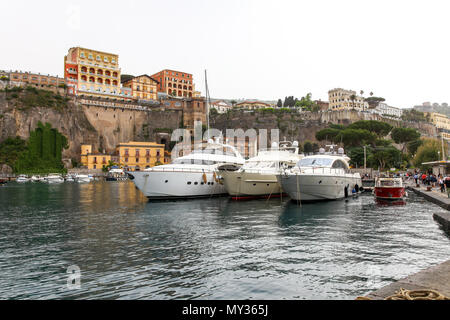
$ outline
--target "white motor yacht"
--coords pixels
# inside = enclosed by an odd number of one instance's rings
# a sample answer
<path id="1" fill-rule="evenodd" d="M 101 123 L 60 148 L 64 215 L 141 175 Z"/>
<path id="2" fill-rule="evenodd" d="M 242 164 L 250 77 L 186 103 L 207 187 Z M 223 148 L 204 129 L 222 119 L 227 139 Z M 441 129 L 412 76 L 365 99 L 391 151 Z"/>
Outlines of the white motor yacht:
<path id="1" fill-rule="evenodd" d="M 315 155 L 307 156 L 300 160 L 294 168 L 288 169 L 276 176 L 283 189 L 293 200 L 302 201 L 334 200 L 348 197 L 352 195 L 353 191 L 358 192 L 362 185 L 361 178 L 359 173 L 350 173 L 349 170 L 348 157 L 344 155 L 344 151 L 341 147 L 337 153 L 331 151 L 327 155 L 322 147 L 319 155 Z"/>
<path id="2" fill-rule="evenodd" d="M 282 188 L 276 177 L 282 168 L 286 169 L 294 167 L 303 156 L 299 151 L 298 142 L 283 141 L 279 144 L 273 143 L 272 148 L 267 150 L 260 150 L 257 156 L 247 160 L 244 165 L 236 170 L 228 167 L 219 167 L 219 174 L 222 178 L 226 189 L 229 195 L 234 199 L 244 199 L 264 197 L 280 196 L 283 192 Z"/>
<path id="3" fill-rule="evenodd" d="M 44 178 L 45 181 L 50 184 L 63 183 L 64 181 L 64 179 L 61 174 L 53 173 L 50 174 Z"/>
<path id="4" fill-rule="evenodd" d="M 22 174 L 18 176 L 16 180 L 16 182 L 21 183 L 28 182 L 30 179 L 25 175 Z"/>
<path id="5" fill-rule="evenodd" d="M 43 178 L 41 176 L 37 175 L 33 175 L 30 180 L 33 182 L 38 182 L 42 181 Z"/>
<path id="6" fill-rule="evenodd" d="M 75 180 L 73 176 L 74 175 L 68 175 L 65 177 L 65 181 L 68 182 L 74 182 Z"/>
<path id="7" fill-rule="evenodd" d="M 77 174 L 74 176 L 74 180 L 79 183 L 87 183 L 91 182 L 92 179 L 91 178 L 89 175 L 81 174 Z"/>
<path id="8" fill-rule="evenodd" d="M 128 172 L 128 174 L 138 189 L 142 191 L 145 196 L 152 199 L 189 198 L 214 196 L 227 193 L 225 187 L 221 184 L 216 172 L 217 167 L 222 164 L 243 165 L 245 160 L 233 146 L 220 143 L 218 140 L 214 141 L 210 139 L 207 144 L 203 144 L 188 155 L 183 156 L 176 159 L 170 164 L 157 166 L 140 171 Z"/>

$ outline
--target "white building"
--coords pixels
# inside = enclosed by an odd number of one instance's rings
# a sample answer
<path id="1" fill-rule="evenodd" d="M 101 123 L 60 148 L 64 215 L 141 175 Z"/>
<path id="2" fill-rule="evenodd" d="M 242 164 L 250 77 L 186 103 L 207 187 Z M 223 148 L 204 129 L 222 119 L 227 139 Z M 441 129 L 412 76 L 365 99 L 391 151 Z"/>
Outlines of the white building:
<path id="1" fill-rule="evenodd" d="M 381 115 L 386 115 L 400 118 L 402 115 L 403 111 L 402 109 L 390 106 L 383 102 L 380 102 L 375 109 L 375 112 Z"/>
<path id="2" fill-rule="evenodd" d="M 223 101 L 216 101 L 211 103 L 209 107 L 211 108 L 215 108 L 220 114 L 225 113 L 232 108 L 232 106 Z"/>

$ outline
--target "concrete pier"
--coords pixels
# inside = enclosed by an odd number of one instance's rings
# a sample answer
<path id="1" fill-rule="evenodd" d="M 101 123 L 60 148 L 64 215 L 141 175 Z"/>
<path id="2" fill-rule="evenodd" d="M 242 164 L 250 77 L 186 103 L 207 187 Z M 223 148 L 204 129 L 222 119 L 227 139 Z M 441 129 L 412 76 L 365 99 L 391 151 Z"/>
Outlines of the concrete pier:
<path id="1" fill-rule="evenodd" d="M 419 187 L 407 186 L 408 190 L 411 190 L 417 194 L 449 211 L 450 209 L 450 198 L 448 198 L 446 193 L 442 193 L 438 190 L 434 190 L 428 191 L 424 188 Z M 436 221 L 440 223 L 445 231 L 450 232 L 450 212 L 445 212 L 441 213 L 433 213 L 433 217 Z"/>
<path id="2" fill-rule="evenodd" d="M 365 297 L 375 300 L 382 300 L 392 295 L 401 288 L 408 290 L 420 290 L 433 289 L 450 298 L 450 260 L 445 262 L 399 280 L 391 284 L 369 294 Z"/>

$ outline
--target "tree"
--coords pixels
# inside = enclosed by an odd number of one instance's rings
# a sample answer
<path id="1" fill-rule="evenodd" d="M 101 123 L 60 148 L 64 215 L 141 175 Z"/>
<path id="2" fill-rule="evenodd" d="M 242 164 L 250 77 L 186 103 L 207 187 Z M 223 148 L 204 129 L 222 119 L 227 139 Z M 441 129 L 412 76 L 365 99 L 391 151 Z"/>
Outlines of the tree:
<path id="1" fill-rule="evenodd" d="M 402 159 L 401 155 L 402 155 L 400 151 L 394 147 L 392 146 L 388 146 L 390 147 L 379 147 L 375 148 L 370 158 L 371 161 L 375 161 L 379 164 L 380 170 L 384 170 L 387 167 L 399 167 L 401 164 Z"/>
<path id="2" fill-rule="evenodd" d="M 424 169 L 428 168 L 429 166 L 424 165 L 421 163 L 441 160 L 442 155 L 439 154 L 442 152 L 442 148 L 441 141 L 437 139 L 428 138 L 424 139 L 422 145 L 418 148 L 416 153 L 413 159 L 414 166 Z M 444 149 L 444 153 L 447 154 L 447 147 L 445 144 Z"/>
<path id="3" fill-rule="evenodd" d="M 402 146 L 402 153 L 403 153 L 406 147 L 406 143 L 413 141 L 414 141 L 420 138 L 420 134 L 417 130 L 412 128 L 408 128 L 398 127 L 399 128 L 394 128 L 391 133 L 391 136 L 395 143 L 401 144 Z"/>
<path id="4" fill-rule="evenodd" d="M 407 149 L 411 156 L 414 156 L 416 153 L 419 147 L 423 144 L 423 140 L 419 139 L 416 140 L 412 141 L 411 141 L 407 143 Z"/>
<path id="5" fill-rule="evenodd" d="M 305 141 L 303 146 L 303 150 L 305 154 L 309 154 L 313 152 L 313 146 L 312 142 L 308 141 Z"/>
<path id="6" fill-rule="evenodd" d="M 345 147 L 363 146 L 369 144 L 374 144 L 377 137 L 375 134 L 367 130 L 361 129 L 355 129 L 347 128 L 341 131 L 335 138 L 335 142 L 339 142 L 339 141 L 343 143 Z"/>
<path id="7" fill-rule="evenodd" d="M 63 162 L 62 161 L 62 150 L 68 148 L 67 138 L 50 125 L 49 123 L 43 124 L 39 121 L 36 129 L 30 132 L 30 136 L 27 142 L 27 149 L 23 152 L 20 155 L 15 163 L 14 170 L 19 173 L 40 173 L 61 172 L 65 171 Z"/>
<path id="8" fill-rule="evenodd" d="M 423 121 L 427 121 L 427 119 L 424 113 L 416 110 L 414 109 L 410 110 L 404 110 L 401 117 L 403 120 L 417 122 Z"/>
<path id="9" fill-rule="evenodd" d="M 326 128 L 317 132 L 315 136 L 318 141 L 326 141 L 337 142 L 336 139 L 336 137 L 340 134 L 342 130 L 333 128 Z"/>
<path id="10" fill-rule="evenodd" d="M 299 100 L 296 99 L 295 106 L 298 107 L 302 108 L 303 110 L 312 111 L 316 110 L 319 108 L 317 104 L 311 99 L 311 93 L 309 93 L 304 97 L 303 97 Z"/>
<path id="11" fill-rule="evenodd" d="M 348 128 L 357 129 L 364 129 L 373 132 L 380 138 L 381 138 L 389 134 L 389 133 L 392 129 L 391 125 L 385 122 L 373 120 L 361 120 L 351 124 Z"/>
<path id="12" fill-rule="evenodd" d="M 278 99 L 277 103 L 277 107 L 280 108 L 283 106 L 282 100 L 280 99 Z"/>
<path id="13" fill-rule="evenodd" d="M 364 165 L 364 148 L 362 147 L 353 147 L 348 150 L 347 155 L 351 158 L 350 163 L 352 166 L 356 166 L 363 167 Z M 368 159 L 372 156 L 372 148 L 367 146 L 366 151 L 366 165 L 370 165 L 369 164 L 367 160 Z"/>
<path id="14" fill-rule="evenodd" d="M 350 97 L 350 99 L 352 102 L 352 108 L 354 108 L 354 103 L 356 99 L 356 95 L 354 94 L 353 93 Z"/>
<path id="15" fill-rule="evenodd" d="M 15 163 L 19 157 L 23 152 L 27 150 L 26 141 L 21 139 L 19 136 L 15 138 L 8 138 L 1 143 L 0 144 L 0 165 L 6 164 L 12 168 L 14 167 Z"/>
<path id="16" fill-rule="evenodd" d="M 238 102 L 236 100 L 232 100 L 230 101 L 233 107 L 234 107 L 234 105 Z"/>

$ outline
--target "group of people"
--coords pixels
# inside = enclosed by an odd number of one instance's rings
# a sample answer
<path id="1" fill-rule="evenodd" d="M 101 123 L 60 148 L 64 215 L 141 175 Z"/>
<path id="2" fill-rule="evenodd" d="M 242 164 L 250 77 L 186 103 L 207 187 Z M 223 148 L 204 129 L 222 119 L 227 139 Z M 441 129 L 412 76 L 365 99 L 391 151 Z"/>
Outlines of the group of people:
<path id="1" fill-rule="evenodd" d="M 440 190 L 443 193 L 447 192 L 447 195 L 450 199 L 450 176 L 445 177 L 441 174 L 437 175 L 430 173 L 425 173 L 415 172 L 413 177 L 417 186 L 419 183 L 419 181 L 424 185 L 435 187 L 439 184 Z"/>

